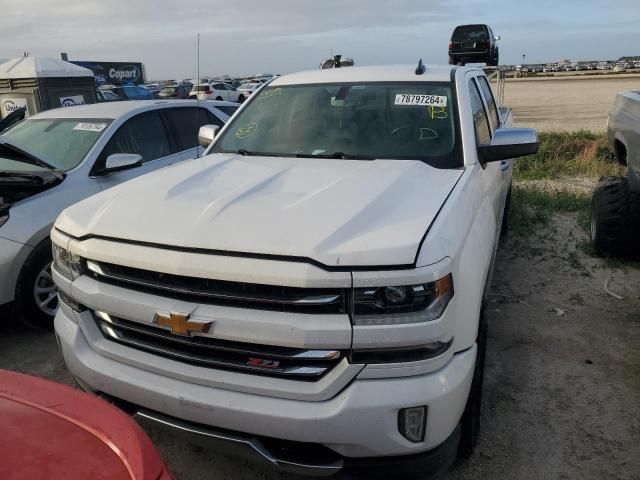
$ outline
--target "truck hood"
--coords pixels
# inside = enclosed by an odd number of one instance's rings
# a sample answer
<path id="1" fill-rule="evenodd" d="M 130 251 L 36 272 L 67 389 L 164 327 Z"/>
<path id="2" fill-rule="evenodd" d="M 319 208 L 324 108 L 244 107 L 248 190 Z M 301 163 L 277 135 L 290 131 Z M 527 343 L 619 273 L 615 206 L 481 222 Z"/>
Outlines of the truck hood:
<path id="1" fill-rule="evenodd" d="M 413 264 L 422 238 L 461 175 L 463 170 L 436 169 L 416 160 L 339 160 L 273 157 L 247 157 L 234 154 L 214 154 L 180 163 L 110 189 L 66 209 L 57 220 L 55 227 L 75 237 L 96 236 L 179 247 L 307 258 L 330 267 Z"/>

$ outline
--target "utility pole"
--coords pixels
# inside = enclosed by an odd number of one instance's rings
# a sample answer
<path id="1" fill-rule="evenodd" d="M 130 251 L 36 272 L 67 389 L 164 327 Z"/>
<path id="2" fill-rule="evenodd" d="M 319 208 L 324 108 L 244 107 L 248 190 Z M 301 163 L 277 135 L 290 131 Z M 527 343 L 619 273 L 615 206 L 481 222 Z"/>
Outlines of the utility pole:
<path id="1" fill-rule="evenodd" d="M 525 65 L 525 60 L 526 54 L 522 54 L 522 64 L 524 68 Z"/>

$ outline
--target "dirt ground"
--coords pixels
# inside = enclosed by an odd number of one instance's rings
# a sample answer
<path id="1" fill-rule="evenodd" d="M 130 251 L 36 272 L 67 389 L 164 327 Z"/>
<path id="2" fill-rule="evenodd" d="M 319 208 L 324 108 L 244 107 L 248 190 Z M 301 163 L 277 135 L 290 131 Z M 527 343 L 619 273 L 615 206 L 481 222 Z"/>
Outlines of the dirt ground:
<path id="1" fill-rule="evenodd" d="M 617 92 L 628 90 L 640 90 L 640 74 L 626 74 L 613 76 L 571 76 L 554 78 L 524 79 L 509 79 L 505 85 L 505 105 L 513 109 L 515 126 L 536 128 L 542 130 L 572 130 L 585 129 L 595 131 L 606 131 L 607 115 L 613 104 Z"/>
<path id="2" fill-rule="evenodd" d="M 545 479 L 582 480 L 609 478 L 632 480 L 640 477 L 640 270 L 618 266 L 588 256 L 575 246 L 585 241 L 585 233 L 578 227 L 575 216 L 555 216 L 551 223 L 529 239 L 511 235 L 500 248 L 490 302 L 487 311 L 490 328 L 480 444 L 472 459 L 456 464 L 447 477 L 451 480 L 474 480 L 478 478 L 533 480 Z M 178 479 L 284 480 L 293 478 L 241 460 L 228 458 L 157 431 L 150 431 L 151 436 Z M 70 384 L 72 380 L 65 367 L 52 333 L 28 331 L 12 323 L 5 312 L 0 313 L 0 367 L 25 372 Z M 620 301 L 604 291 L 604 282 L 608 280 L 608 290 L 625 298 Z"/>

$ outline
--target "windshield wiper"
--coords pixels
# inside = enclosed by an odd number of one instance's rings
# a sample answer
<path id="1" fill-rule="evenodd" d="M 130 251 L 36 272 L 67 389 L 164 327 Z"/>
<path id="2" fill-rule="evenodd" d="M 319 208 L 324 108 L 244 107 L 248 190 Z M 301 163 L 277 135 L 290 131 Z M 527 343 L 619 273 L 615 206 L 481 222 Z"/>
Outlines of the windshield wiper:
<path id="1" fill-rule="evenodd" d="M 21 162 L 31 164 L 45 168 L 53 173 L 59 180 L 63 180 L 64 176 L 57 171 L 55 167 L 41 159 L 32 155 L 18 147 L 8 142 L 5 138 L 0 135 L 0 148 L 3 148 L 11 153 L 16 154 L 20 157 L 23 157 L 14 159 Z"/>
<path id="2" fill-rule="evenodd" d="M 240 149 L 235 152 L 236 153 L 245 156 L 268 156 L 281 157 L 285 155 L 266 152 L 251 151 L 249 150 L 244 149 Z"/>
<path id="3" fill-rule="evenodd" d="M 36 180 L 43 181 L 42 177 L 36 174 L 27 173 L 21 172 L 14 172 L 0 171 L 0 178 L 19 178 L 32 180 Z"/>
<path id="4" fill-rule="evenodd" d="M 361 160 L 374 160 L 375 157 L 348 154 L 343 152 L 336 152 L 329 154 L 296 154 L 296 158 L 317 158 L 338 159 Z"/>

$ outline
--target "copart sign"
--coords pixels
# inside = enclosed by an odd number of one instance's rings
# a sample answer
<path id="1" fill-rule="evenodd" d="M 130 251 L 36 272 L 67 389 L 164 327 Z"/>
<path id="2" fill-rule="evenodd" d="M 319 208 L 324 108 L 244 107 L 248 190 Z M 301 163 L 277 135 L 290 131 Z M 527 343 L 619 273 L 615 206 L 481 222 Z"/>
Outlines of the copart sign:
<path id="1" fill-rule="evenodd" d="M 26 114 L 28 117 L 29 113 L 27 99 L 25 98 L 2 98 L 0 101 L 0 116 L 3 118 L 7 116 L 17 110 L 21 108 L 26 108 Z"/>
<path id="2" fill-rule="evenodd" d="M 127 65 L 117 68 L 110 68 L 108 72 L 108 78 L 118 83 L 128 82 L 137 83 L 140 79 L 141 75 L 140 70 L 137 66 L 133 65 Z"/>

